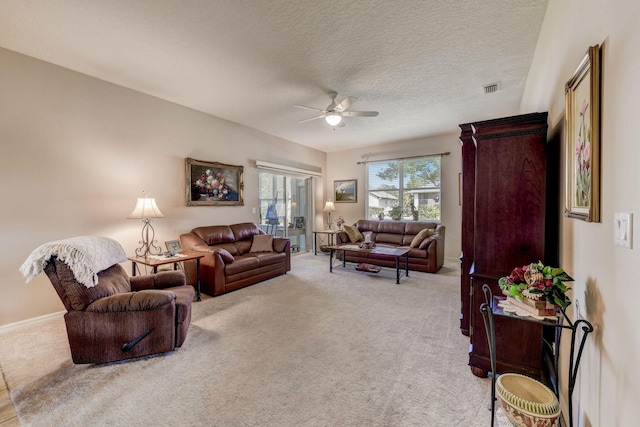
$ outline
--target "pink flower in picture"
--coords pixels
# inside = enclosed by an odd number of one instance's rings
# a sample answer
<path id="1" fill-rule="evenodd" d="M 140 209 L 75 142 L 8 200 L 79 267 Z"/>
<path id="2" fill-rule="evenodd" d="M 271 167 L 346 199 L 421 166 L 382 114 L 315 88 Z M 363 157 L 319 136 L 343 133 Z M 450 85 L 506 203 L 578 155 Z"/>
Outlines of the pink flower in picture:
<path id="1" fill-rule="evenodd" d="M 588 108 L 588 104 L 586 100 L 583 100 L 582 109 L 581 107 L 580 116 L 583 117 L 584 117 L 586 112 Z"/>
<path id="2" fill-rule="evenodd" d="M 587 119 L 588 115 L 588 109 L 589 105 L 587 101 L 583 100 L 579 115 L 581 119 L 578 129 L 578 135 L 576 136 L 575 147 L 575 202 L 578 207 L 589 207 L 591 200 L 591 169 L 590 158 L 591 130 Z"/>

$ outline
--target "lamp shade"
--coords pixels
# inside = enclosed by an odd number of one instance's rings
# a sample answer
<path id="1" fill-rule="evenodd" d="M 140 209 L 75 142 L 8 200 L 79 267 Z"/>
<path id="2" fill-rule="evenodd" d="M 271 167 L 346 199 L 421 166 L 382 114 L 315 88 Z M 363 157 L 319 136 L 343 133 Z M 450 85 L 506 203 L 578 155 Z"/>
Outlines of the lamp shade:
<path id="1" fill-rule="evenodd" d="M 127 218 L 130 219 L 163 218 L 164 216 L 159 209 L 154 198 L 142 197 L 144 198 L 138 198 L 134 209 L 131 213 Z"/>
<path id="2" fill-rule="evenodd" d="M 342 117 L 335 113 L 331 113 L 333 114 L 327 114 L 325 117 L 326 122 L 330 125 L 333 126 L 339 125 L 342 120 Z"/>
<path id="3" fill-rule="evenodd" d="M 332 212 L 336 211 L 336 209 L 333 201 L 329 200 L 330 201 L 327 201 L 324 207 L 323 211 L 328 212 Z"/>

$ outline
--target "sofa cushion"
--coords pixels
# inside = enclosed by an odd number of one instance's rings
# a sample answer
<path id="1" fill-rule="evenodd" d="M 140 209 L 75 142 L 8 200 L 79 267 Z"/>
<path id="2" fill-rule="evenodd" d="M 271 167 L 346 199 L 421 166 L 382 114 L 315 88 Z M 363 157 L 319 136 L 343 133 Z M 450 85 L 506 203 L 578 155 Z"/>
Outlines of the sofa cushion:
<path id="1" fill-rule="evenodd" d="M 238 241 L 249 239 L 253 236 L 263 234 L 265 233 L 254 223 L 240 223 L 238 224 L 234 224 L 230 226 L 231 229 L 235 237 L 235 240 Z"/>
<path id="2" fill-rule="evenodd" d="M 260 252 L 269 252 L 273 251 L 273 235 L 267 234 L 262 235 L 253 235 L 253 242 L 251 246 L 250 253 Z"/>
<path id="3" fill-rule="evenodd" d="M 225 275 L 228 276 L 240 273 L 249 271 L 256 268 L 260 267 L 260 261 L 257 257 L 249 255 L 244 255 L 240 257 L 236 257 L 235 263 L 225 265 Z"/>
<path id="4" fill-rule="evenodd" d="M 62 288 L 73 310 L 83 310 L 89 305 L 98 299 L 124 292 L 130 292 L 131 288 L 128 276 L 124 269 L 119 263 L 109 268 L 98 273 L 98 284 L 92 288 L 87 288 L 76 280 L 75 276 L 69 267 L 63 262 L 55 258 L 56 270 Z"/>
<path id="5" fill-rule="evenodd" d="M 402 221 L 381 221 L 378 225 L 378 233 L 396 234 L 401 235 L 405 234 L 405 230 L 406 222 Z"/>
<path id="6" fill-rule="evenodd" d="M 383 243 L 400 246 L 403 245 L 404 236 L 403 234 L 387 233 L 377 233 L 375 240 L 376 244 Z"/>
<path id="7" fill-rule="evenodd" d="M 253 255 L 258 258 L 260 262 L 260 266 L 271 265 L 281 263 L 286 259 L 286 254 L 279 252 L 265 252 L 259 253 Z"/>
<path id="8" fill-rule="evenodd" d="M 235 236 L 232 230 L 229 226 L 206 226 L 194 228 L 191 232 L 197 236 L 209 245 L 213 245 L 223 243 L 231 243 L 235 241 Z"/>
<path id="9" fill-rule="evenodd" d="M 435 230 L 430 228 L 426 228 L 422 230 L 414 237 L 409 246 L 412 248 L 417 248 L 422 242 L 425 238 L 430 236 L 434 234 Z"/>
<path id="10" fill-rule="evenodd" d="M 352 226 L 344 225 L 345 232 L 346 232 L 349 237 L 350 241 L 353 243 L 359 242 L 364 240 L 364 238 L 361 232 L 355 227 L 357 226 Z"/>
<path id="11" fill-rule="evenodd" d="M 249 253 L 252 245 L 252 239 L 248 239 L 250 240 L 244 240 L 236 242 L 235 245 L 238 254 L 241 255 Z"/>
<path id="12" fill-rule="evenodd" d="M 224 243 L 216 245 L 208 247 L 210 252 L 214 252 L 221 249 L 225 250 L 234 256 L 240 255 L 243 253 L 242 252 L 238 246 L 237 243 Z M 249 244 L 250 246 L 250 241 Z"/>
<path id="13" fill-rule="evenodd" d="M 363 233 L 363 232 L 370 231 L 374 233 L 377 233 L 380 222 L 379 220 L 366 220 L 362 219 L 357 221 L 356 226 L 359 231 Z"/>

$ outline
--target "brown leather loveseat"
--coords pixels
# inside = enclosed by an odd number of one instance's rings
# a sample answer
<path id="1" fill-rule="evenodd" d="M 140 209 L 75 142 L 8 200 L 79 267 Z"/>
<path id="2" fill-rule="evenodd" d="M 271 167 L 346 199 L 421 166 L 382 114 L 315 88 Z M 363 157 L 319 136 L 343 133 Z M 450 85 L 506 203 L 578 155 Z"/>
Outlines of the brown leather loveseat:
<path id="1" fill-rule="evenodd" d="M 222 225 L 198 227 L 180 236 L 181 247 L 185 250 L 206 253 L 205 257 L 201 259 L 201 288 L 203 292 L 213 296 L 219 295 L 280 275 L 284 274 L 291 269 L 290 255 L 290 239 L 280 238 L 265 234 L 255 223 L 240 223 L 231 225 Z M 185 269 L 189 272 L 189 266 Z"/>
<path id="2" fill-rule="evenodd" d="M 362 240 L 364 233 L 371 232 L 371 241 L 380 246 L 396 247 L 401 246 L 410 247 L 409 258 L 409 269 L 419 271 L 435 273 L 443 266 L 444 256 L 445 226 L 433 222 L 421 221 L 358 220 L 352 228 L 345 226 L 346 231 L 337 234 L 337 244 L 355 244 Z M 346 252 L 346 262 L 365 263 L 395 268 L 395 259 L 385 255 L 362 252 Z M 338 251 L 338 257 L 342 260 L 343 251 Z"/>

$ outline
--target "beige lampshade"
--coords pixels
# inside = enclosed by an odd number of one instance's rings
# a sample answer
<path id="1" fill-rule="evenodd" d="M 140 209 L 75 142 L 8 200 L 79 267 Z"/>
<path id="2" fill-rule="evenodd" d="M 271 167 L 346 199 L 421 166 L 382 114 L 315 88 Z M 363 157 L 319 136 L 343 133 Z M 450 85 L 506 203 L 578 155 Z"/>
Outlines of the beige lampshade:
<path id="1" fill-rule="evenodd" d="M 323 211 L 328 212 L 332 212 L 336 211 L 336 209 L 333 201 L 329 200 L 330 201 L 327 201 L 323 210 Z"/>
<path id="2" fill-rule="evenodd" d="M 165 217 L 164 216 L 158 207 L 154 198 L 142 197 L 144 198 L 138 198 L 134 209 L 131 213 L 127 218 L 130 219 L 161 218 Z"/>

